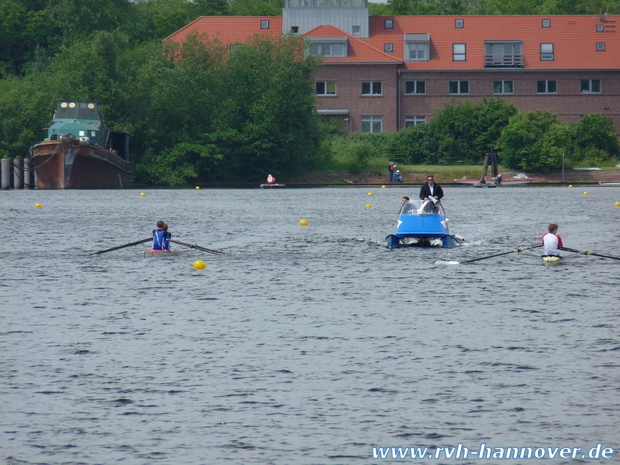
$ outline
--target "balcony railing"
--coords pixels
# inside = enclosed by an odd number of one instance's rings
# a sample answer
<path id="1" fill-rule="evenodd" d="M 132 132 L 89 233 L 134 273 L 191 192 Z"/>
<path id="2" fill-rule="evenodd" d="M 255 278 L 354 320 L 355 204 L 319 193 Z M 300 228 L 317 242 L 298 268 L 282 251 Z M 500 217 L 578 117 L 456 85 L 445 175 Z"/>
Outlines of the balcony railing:
<path id="1" fill-rule="evenodd" d="M 514 54 L 510 55 L 485 55 L 485 59 L 484 68 L 523 68 L 523 58 L 521 54 Z"/>

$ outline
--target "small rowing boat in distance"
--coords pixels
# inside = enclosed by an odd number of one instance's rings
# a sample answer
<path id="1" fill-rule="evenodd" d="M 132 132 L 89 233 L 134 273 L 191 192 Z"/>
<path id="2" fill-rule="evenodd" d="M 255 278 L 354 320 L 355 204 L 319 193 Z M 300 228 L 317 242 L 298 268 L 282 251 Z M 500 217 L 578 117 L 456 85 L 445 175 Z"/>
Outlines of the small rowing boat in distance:
<path id="1" fill-rule="evenodd" d="M 620 187 L 620 182 L 599 182 L 599 185 L 603 186 L 612 187 Z"/>
<path id="2" fill-rule="evenodd" d="M 285 184 L 261 184 L 260 187 L 264 189 L 276 188 L 280 188 L 285 187 Z"/>

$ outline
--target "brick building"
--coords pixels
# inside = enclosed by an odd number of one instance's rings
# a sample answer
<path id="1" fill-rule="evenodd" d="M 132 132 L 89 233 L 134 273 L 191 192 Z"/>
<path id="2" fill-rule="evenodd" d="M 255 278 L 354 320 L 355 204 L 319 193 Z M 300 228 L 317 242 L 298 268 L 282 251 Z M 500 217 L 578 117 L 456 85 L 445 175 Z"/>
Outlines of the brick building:
<path id="1" fill-rule="evenodd" d="M 200 17 L 166 39 L 182 42 L 191 32 L 205 33 L 230 45 L 241 44 L 257 32 L 274 36 L 289 32 L 300 34 L 310 42 L 312 53 L 324 55 L 324 64 L 316 78 L 317 111 L 326 118 L 341 118 L 348 131 L 379 132 L 393 131 L 428 121 L 434 111 L 452 99 L 478 102 L 483 98 L 502 98 L 524 111 L 543 109 L 556 114 L 562 121 L 577 122 L 583 114 L 598 113 L 613 118 L 616 129 L 620 132 L 620 42 L 617 29 L 618 15 L 509 16 L 368 16 L 367 0 L 286 0 L 282 17 Z"/>

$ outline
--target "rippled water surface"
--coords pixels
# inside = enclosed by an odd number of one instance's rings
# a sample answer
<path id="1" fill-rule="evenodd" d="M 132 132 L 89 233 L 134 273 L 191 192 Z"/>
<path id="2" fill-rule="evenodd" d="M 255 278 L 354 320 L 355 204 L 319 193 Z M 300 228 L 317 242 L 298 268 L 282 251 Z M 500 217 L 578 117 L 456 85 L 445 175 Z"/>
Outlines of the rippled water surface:
<path id="1" fill-rule="evenodd" d="M 401 195 L 417 196 L 417 188 L 332 188 L 264 190 L 148 190 L 143 198 L 138 191 L 0 191 L 3 225 L 0 276 L 0 464 L 364 464 L 404 462 L 372 459 L 372 446 L 518 446 L 614 446 L 617 455 L 604 463 L 620 463 L 620 311 L 619 307 L 620 261 L 568 253 L 563 264 L 546 268 L 533 253 L 510 254 L 468 264 L 435 265 L 437 259 L 467 260 L 537 244 L 548 223 L 557 222 L 566 246 L 620 257 L 618 226 L 620 188 L 576 187 L 524 187 L 485 189 L 446 186 L 444 203 L 452 231 L 467 241 L 458 249 L 385 249 L 384 236 L 393 232 Z M 165 219 L 175 239 L 227 252 L 220 256 L 193 251 L 173 257 L 143 258 L 141 245 L 94 256 L 89 253 L 149 237 L 157 219 Z M 487 461 L 410 461 L 414 463 L 494 463 Z M 196 259 L 206 260 L 207 270 L 193 270 Z M 573 459 L 546 463 L 578 463 Z"/>

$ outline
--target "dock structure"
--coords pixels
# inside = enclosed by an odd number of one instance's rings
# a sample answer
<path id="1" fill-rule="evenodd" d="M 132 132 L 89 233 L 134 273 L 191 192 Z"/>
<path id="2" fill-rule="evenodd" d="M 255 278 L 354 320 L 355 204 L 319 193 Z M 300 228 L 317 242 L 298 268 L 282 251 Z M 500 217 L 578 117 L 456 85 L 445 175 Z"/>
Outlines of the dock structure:
<path id="1" fill-rule="evenodd" d="M 0 162 L 0 186 L 2 190 L 19 189 L 30 189 L 34 187 L 33 178 L 33 172 L 28 158 L 17 158 L 13 159 L 9 158 L 2 158 Z"/>

